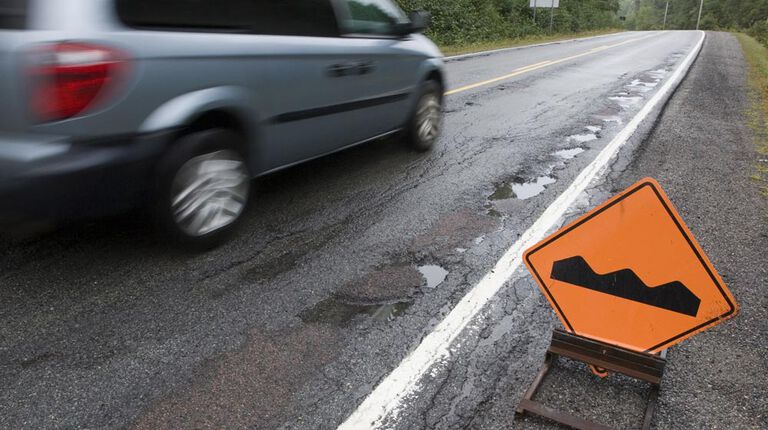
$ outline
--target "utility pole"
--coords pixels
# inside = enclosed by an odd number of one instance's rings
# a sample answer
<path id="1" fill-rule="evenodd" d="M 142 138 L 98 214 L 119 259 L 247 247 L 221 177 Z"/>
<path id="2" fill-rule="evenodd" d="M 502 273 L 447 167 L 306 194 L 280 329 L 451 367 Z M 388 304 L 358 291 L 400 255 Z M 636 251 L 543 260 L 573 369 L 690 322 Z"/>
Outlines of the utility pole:
<path id="1" fill-rule="evenodd" d="M 533 20 L 534 24 L 536 24 L 537 6 L 537 0 L 534 0 Z"/>
<path id="2" fill-rule="evenodd" d="M 664 17 L 663 24 L 663 28 L 661 29 L 665 30 L 667 19 L 668 9 L 669 5 L 669 1 L 667 1 L 666 4 Z"/>
<path id="3" fill-rule="evenodd" d="M 700 6 L 698 16 L 696 27 L 696 30 L 699 30 L 699 28 L 702 12 L 703 8 L 703 4 L 704 0 L 701 0 L 700 2 Z"/>

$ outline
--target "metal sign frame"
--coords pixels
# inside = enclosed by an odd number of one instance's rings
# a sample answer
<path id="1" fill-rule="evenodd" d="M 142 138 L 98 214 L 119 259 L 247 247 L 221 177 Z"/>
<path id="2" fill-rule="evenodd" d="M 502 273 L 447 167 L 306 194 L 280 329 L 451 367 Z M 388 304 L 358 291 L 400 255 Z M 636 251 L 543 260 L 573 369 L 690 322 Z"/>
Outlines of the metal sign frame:
<path id="1" fill-rule="evenodd" d="M 522 398 L 516 410 L 516 416 L 521 417 L 527 413 L 540 416 L 578 430 L 614 430 L 613 428 L 587 420 L 569 413 L 554 409 L 534 400 L 534 397 L 557 358 L 564 357 L 628 376 L 652 384 L 644 415 L 642 429 L 646 430 L 650 428 L 657 404 L 661 381 L 666 363 L 666 349 L 658 355 L 637 352 L 617 347 L 587 338 L 571 334 L 556 328 L 552 334 L 552 339 L 545 360 L 533 382 Z"/>

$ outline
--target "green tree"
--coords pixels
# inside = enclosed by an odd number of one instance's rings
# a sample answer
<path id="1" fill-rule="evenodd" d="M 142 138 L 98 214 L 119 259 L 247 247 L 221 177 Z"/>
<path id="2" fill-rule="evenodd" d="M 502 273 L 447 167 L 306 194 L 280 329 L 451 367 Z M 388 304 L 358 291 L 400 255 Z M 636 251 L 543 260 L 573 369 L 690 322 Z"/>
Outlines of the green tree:
<path id="1" fill-rule="evenodd" d="M 396 0 L 406 10 L 425 10 L 431 12 L 433 21 L 428 33 L 436 42 L 443 44 L 458 44 L 518 37 L 546 33 L 549 28 L 549 9 L 539 8 L 536 22 L 533 21 L 533 12 L 529 5 L 529 0 Z M 560 0 L 560 7 L 554 13 L 554 28 L 556 32 L 571 32 L 593 30 L 619 26 L 618 14 L 619 0 Z"/>
<path id="2" fill-rule="evenodd" d="M 704 0 L 700 28 L 712 30 L 742 30 L 749 31 L 765 42 L 767 32 L 765 28 L 768 24 L 768 0 Z M 643 30 L 660 28 L 663 17 L 666 0 L 621 0 L 620 10 L 627 12 L 627 28 Z M 670 0 L 667 24 L 667 29 L 695 29 L 700 5 L 700 0 Z"/>

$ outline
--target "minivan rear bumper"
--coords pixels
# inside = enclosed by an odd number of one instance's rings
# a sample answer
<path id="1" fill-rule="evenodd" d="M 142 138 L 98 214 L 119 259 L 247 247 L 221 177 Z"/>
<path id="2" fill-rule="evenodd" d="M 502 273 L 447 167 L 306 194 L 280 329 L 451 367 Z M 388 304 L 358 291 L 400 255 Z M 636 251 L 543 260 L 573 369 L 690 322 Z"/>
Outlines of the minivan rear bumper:
<path id="1" fill-rule="evenodd" d="M 107 138 L 81 140 L 0 134 L 0 219 L 1 223 L 46 220 L 61 220 L 105 215 L 130 209 L 147 201 L 157 160 L 163 152 L 170 137 L 171 131 L 144 135 L 114 136 Z"/>

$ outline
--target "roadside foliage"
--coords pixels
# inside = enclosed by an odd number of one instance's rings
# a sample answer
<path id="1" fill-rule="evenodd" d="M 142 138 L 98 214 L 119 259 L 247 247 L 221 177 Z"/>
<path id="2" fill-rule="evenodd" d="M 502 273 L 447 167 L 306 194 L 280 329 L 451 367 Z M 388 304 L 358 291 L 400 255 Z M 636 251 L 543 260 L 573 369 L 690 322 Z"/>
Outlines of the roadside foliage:
<path id="1" fill-rule="evenodd" d="M 535 23 L 533 19 L 533 11 L 529 5 L 529 0 L 396 0 L 405 11 L 426 10 L 432 14 L 432 24 L 427 34 L 440 45 L 459 45 L 487 41 L 518 38 L 546 34 L 549 30 L 549 9 L 539 7 Z M 620 27 L 620 23 L 617 13 L 619 6 L 619 0 L 562 0 L 559 7 L 553 15 L 553 33 L 568 33 Z"/>
<path id="2" fill-rule="evenodd" d="M 700 28 L 706 30 L 729 30 L 738 29 L 746 31 L 764 44 L 768 44 L 768 0 L 704 0 L 701 17 Z M 620 14 L 626 16 L 626 27 L 631 30 L 640 30 L 661 29 L 664 22 L 664 16 L 667 0 L 621 0 Z M 670 0 L 667 14 L 666 29 L 691 29 L 696 27 L 701 0 Z"/>
<path id="3" fill-rule="evenodd" d="M 768 117 L 768 48 L 762 45 L 754 38 L 742 33 L 738 35 L 747 61 L 750 67 L 749 80 L 751 89 L 750 96 L 750 108 L 746 113 L 749 124 L 755 132 L 758 157 L 754 172 L 751 176 L 761 187 L 763 194 L 768 198 L 768 129 L 766 125 Z"/>

